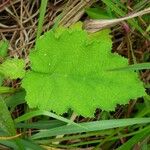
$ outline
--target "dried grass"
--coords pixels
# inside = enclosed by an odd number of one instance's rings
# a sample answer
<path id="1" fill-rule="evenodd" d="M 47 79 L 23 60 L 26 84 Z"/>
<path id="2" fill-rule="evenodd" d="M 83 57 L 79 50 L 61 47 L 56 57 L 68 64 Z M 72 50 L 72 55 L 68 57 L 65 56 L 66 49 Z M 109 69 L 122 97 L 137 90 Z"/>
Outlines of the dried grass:
<path id="1" fill-rule="evenodd" d="M 9 51 L 9 56 L 12 57 L 25 58 L 27 62 L 29 62 L 28 61 L 27 57 L 30 49 L 34 46 L 36 35 L 38 21 L 39 13 L 40 2 L 37 0 L 38 1 L 24 0 L 13 0 L 15 1 L 10 1 L 6 3 L 1 4 L 0 11 L 0 39 L 5 39 L 9 40 L 10 44 Z M 76 1 L 70 0 L 66 1 L 60 0 L 54 0 L 53 2 L 49 2 L 48 5 L 46 13 L 44 22 L 43 31 L 47 31 L 51 28 L 54 23 L 54 21 L 59 14 L 62 12 L 63 16 L 59 23 L 61 25 L 68 26 L 78 21 L 84 13 L 84 8 L 90 6 L 95 0 L 90 1 L 80 0 L 74 0 Z"/>

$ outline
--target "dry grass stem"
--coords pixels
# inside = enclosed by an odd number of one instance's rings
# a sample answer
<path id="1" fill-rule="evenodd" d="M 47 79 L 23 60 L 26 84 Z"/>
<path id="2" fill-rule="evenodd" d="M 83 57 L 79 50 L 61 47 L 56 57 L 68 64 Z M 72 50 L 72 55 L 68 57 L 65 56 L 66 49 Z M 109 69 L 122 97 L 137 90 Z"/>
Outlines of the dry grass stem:
<path id="1" fill-rule="evenodd" d="M 150 13 L 150 7 L 148 8 L 143 10 L 129 15 L 121 18 L 115 19 L 111 19 L 107 20 L 109 19 L 97 20 L 89 20 L 85 21 L 84 26 L 85 29 L 90 32 L 94 32 L 98 31 L 107 27 L 111 27 L 117 24 L 126 20 L 134 18 L 139 16 L 143 16 L 142 15 Z"/>

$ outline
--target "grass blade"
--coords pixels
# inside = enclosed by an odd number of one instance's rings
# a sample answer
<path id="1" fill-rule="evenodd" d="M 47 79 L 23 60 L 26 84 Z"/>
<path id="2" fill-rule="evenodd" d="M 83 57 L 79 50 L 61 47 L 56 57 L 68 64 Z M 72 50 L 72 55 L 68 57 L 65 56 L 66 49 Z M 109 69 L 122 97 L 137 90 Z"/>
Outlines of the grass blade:
<path id="1" fill-rule="evenodd" d="M 69 120 L 63 117 L 57 115 L 48 111 L 36 110 L 38 111 L 33 111 L 25 114 L 15 119 L 15 122 L 18 123 L 22 121 L 24 121 L 36 116 L 42 115 L 51 117 L 56 119 L 67 123 L 68 124 L 72 124 L 79 127 L 80 128 L 84 128 L 80 125 L 79 125 L 71 120 Z"/>
<path id="2" fill-rule="evenodd" d="M 143 139 L 150 135 L 150 126 L 148 127 L 147 128 L 147 129 L 140 133 L 135 135 L 136 136 L 134 136 L 129 140 L 118 148 L 117 150 L 128 150 L 133 148 L 133 146 Z"/>
<path id="3" fill-rule="evenodd" d="M 102 0 L 103 2 L 104 3 L 110 8 L 117 14 L 120 16 L 122 16 L 122 17 L 126 15 L 126 12 L 125 12 L 116 5 L 113 1 L 109 0 Z M 131 19 L 133 20 L 128 20 L 128 22 L 131 26 L 132 27 L 133 27 L 139 31 L 144 37 L 149 38 L 149 36 L 145 35 L 145 31 L 140 27 L 135 19 Z"/>
<path id="4" fill-rule="evenodd" d="M 0 40 L 0 57 L 4 58 L 5 57 L 7 56 L 8 48 L 9 45 L 8 41 L 6 41 L 2 40 L 1 42 Z"/>
<path id="5" fill-rule="evenodd" d="M 43 130 L 36 134 L 32 136 L 32 139 L 37 139 L 41 138 L 54 136 L 68 134 L 78 133 L 96 131 L 104 130 L 109 129 L 120 127 L 128 126 L 137 124 L 141 124 L 148 123 L 150 122 L 150 118 L 131 118 L 127 119 L 118 119 L 108 120 L 96 121 L 84 123 L 80 123 L 79 125 L 80 125 L 87 128 L 89 130 L 86 130 L 77 126 L 69 125 L 64 126 L 48 130 Z"/>
<path id="6" fill-rule="evenodd" d="M 30 123 L 18 123 L 16 124 L 16 128 L 32 129 L 50 129 L 58 127 L 65 125 L 66 125 L 66 123 L 58 120 L 46 120 L 48 121 L 45 120 L 43 121 L 33 122 L 29 124 Z"/>
<path id="7" fill-rule="evenodd" d="M 42 28 L 44 20 L 45 12 L 46 12 L 46 8 L 48 0 L 42 0 L 41 3 L 40 10 L 40 14 L 38 24 L 37 33 L 36 42 L 37 40 L 40 36 L 42 32 Z"/>
<path id="8" fill-rule="evenodd" d="M 141 63 L 137 64 L 129 65 L 128 67 L 116 68 L 108 70 L 110 71 L 134 71 L 135 70 L 136 71 L 137 70 L 150 69 L 150 63 Z"/>

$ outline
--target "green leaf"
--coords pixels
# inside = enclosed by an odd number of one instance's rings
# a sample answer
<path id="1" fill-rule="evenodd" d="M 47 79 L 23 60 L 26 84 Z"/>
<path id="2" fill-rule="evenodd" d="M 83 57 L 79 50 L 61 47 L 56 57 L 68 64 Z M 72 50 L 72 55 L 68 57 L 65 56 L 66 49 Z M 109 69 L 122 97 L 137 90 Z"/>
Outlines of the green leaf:
<path id="1" fill-rule="evenodd" d="M 1 42 L 0 40 L 0 57 L 6 57 L 7 56 L 8 46 L 9 46 L 7 41 L 2 40 Z"/>
<path id="2" fill-rule="evenodd" d="M 6 104 L 2 97 L 0 97 L 0 130 L 2 131 L 2 135 L 0 131 L 0 136 L 4 137 L 2 138 L 6 137 L 6 138 L 3 142 L 0 137 L 0 143 L 2 143 L 4 145 L 8 145 L 9 141 L 8 139 L 7 141 L 7 137 L 15 136 L 16 135 L 16 131 L 14 123 L 14 121 L 12 120 L 10 112 L 9 112 Z M 17 149 L 21 150 L 25 150 L 20 141 L 19 138 L 16 138 L 11 140 L 13 145 L 13 147 L 17 147 Z"/>
<path id="3" fill-rule="evenodd" d="M 14 123 L 9 112 L 5 103 L 3 99 L 0 97 L 0 126 L 1 130 L 2 130 L 6 133 L 8 134 L 6 135 L 12 136 L 16 134 L 15 127 L 14 128 Z"/>
<path id="4" fill-rule="evenodd" d="M 0 98 L 0 130 L 2 131 L 2 135 L 1 133 L 0 136 L 5 137 L 6 137 L 7 140 L 7 138 L 8 137 L 14 136 L 16 135 L 16 131 L 14 123 L 11 117 L 11 116 L 10 112 L 9 112 L 5 102 L 2 98 L 1 96 Z M 1 143 L 4 145 L 8 145 L 10 144 L 16 147 L 17 145 L 17 149 L 22 150 L 24 150 L 24 146 L 23 148 L 22 146 L 19 139 L 17 137 L 16 139 L 12 139 L 12 143 L 9 143 L 9 139 L 8 141 L 6 140 L 3 141 L 0 140 L 0 144 Z"/>
<path id="5" fill-rule="evenodd" d="M 6 77 L 8 77 L 12 79 L 23 78 L 25 74 L 25 69 L 24 71 L 25 64 L 24 60 L 20 59 L 15 59 L 15 58 L 13 59 L 8 59 L 0 65 L 0 73 Z"/>
<path id="6" fill-rule="evenodd" d="M 91 38 L 87 33 L 87 32 L 77 28 L 73 29 L 61 28 L 60 32 L 49 31 L 39 38 L 37 42 L 36 48 L 31 52 L 29 56 L 31 63 L 31 71 L 28 72 L 22 82 L 22 86 L 26 91 L 27 94 L 26 97 L 27 102 L 31 108 L 37 107 L 42 110 L 52 110 L 58 114 L 61 114 L 65 112 L 70 108 L 78 115 L 89 116 L 93 116 L 96 108 L 100 108 L 103 110 L 110 111 L 115 110 L 116 104 L 124 104 L 128 103 L 129 99 L 134 99 L 141 96 L 146 95 L 145 91 L 143 87 L 143 83 L 139 80 L 138 75 L 133 71 L 122 71 L 116 72 L 114 71 L 110 72 L 106 71 L 117 67 L 119 68 L 128 66 L 128 60 L 122 57 L 117 54 L 112 54 L 111 51 L 112 44 L 111 37 L 108 30 L 101 31 L 96 37 L 99 36 L 98 38 Z"/>

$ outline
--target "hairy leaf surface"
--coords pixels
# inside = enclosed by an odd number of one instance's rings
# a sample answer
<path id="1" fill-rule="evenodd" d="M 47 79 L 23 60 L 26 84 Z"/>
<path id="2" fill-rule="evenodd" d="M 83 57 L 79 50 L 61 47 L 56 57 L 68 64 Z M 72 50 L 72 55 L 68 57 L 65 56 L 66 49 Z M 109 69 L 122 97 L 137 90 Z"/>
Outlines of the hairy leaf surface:
<path id="1" fill-rule="evenodd" d="M 100 33 L 90 36 L 87 33 L 87 32 L 77 28 L 72 28 L 68 29 L 62 28 L 55 31 L 50 31 L 41 36 L 37 42 L 36 48 L 31 52 L 29 56 L 31 64 L 31 71 L 28 72 L 23 80 L 22 87 L 27 91 L 26 99 L 28 103 L 31 108 L 37 107 L 43 110 L 52 110 L 57 113 L 61 114 L 65 112 L 70 108 L 79 115 L 88 116 L 93 116 L 94 112 L 96 108 L 100 108 L 103 110 L 110 111 L 115 109 L 116 104 L 123 104 L 128 103 L 129 99 L 133 99 L 145 95 L 145 92 L 142 83 L 139 79 L 137 74 L 133 71 L 121 71 L 117 72 L 113 71 L 107 71 L 111 69 L 111 68 L 124 67 L 128 66 L 128 60 L 116 54 L 111 53 L 111 49 L 112 45 L 111 37 L 108 30 L 101 31 Z"/>
<path id="2" fill-rule="evenodd" d="M 8 77 L 12 79 L 23 78 L 25 74 L 25 69 L 24 71 L 25 64 L 24 60 L 20 59 L 13 58 L 15 59 L 8 59 L 4 62 L 1 64 L 0 65 L 0 73 L 6 77 Z"/>

